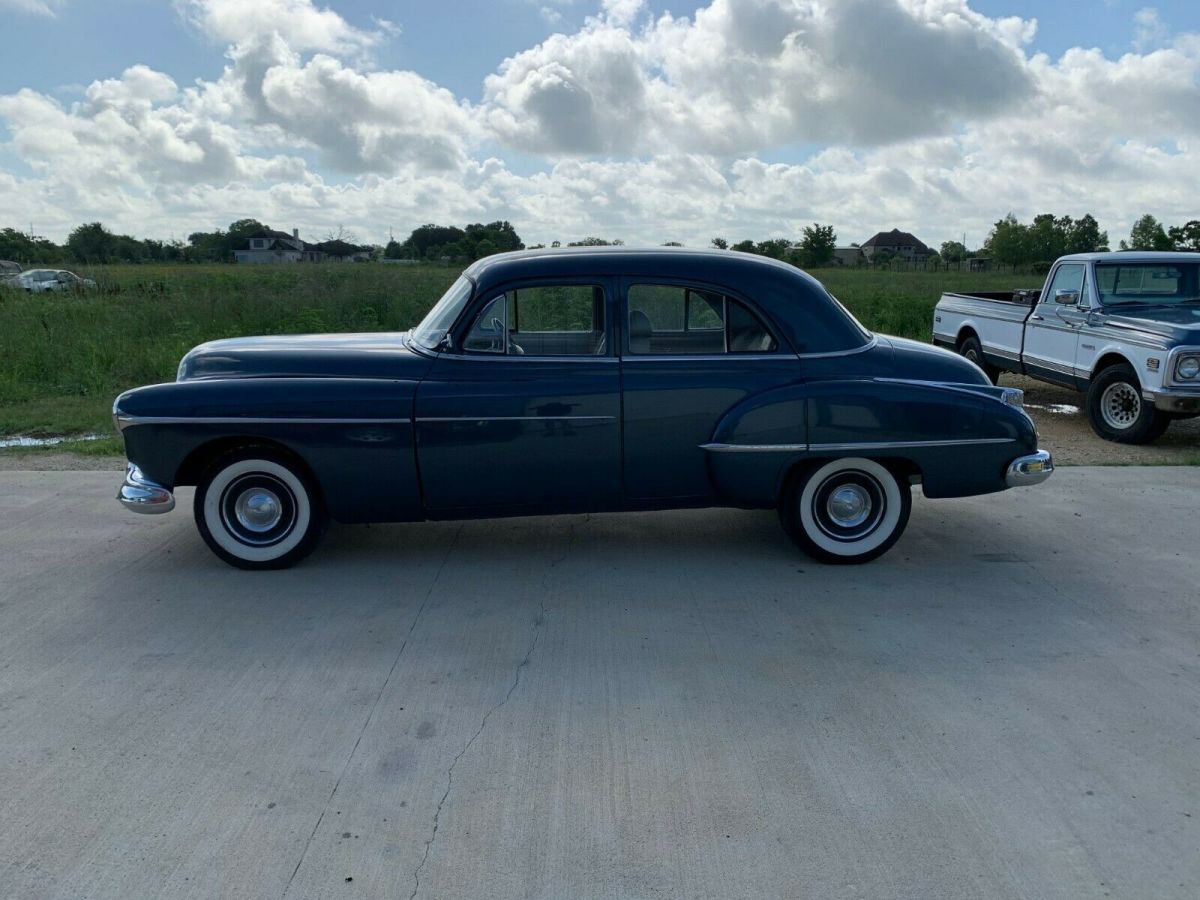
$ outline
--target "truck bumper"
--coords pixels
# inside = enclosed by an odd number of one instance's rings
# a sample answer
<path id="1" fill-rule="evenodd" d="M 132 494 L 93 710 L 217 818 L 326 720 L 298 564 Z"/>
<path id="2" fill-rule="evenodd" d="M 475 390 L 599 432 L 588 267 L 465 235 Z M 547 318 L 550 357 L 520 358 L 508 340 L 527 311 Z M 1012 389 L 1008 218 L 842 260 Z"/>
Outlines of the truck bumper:
<path id="1" fill-rule="evenodd" d="M 1194 390 L 1162 388 L 1156 391 L 1143 391 L 1143 399 L 1153 402 L 1156 409 L 1164 412 L 1200 415 L 1200 393 Z"/>
<path id="2" fill-rule="evenodd" d="M 1020 457 L 1012 461 L 1007 468 L 1005 478 L 1008 487 L 1028 486 L 1038 484 L 1050 477 L 1054 470 L 1052 456 L 1048 451 L 1038 450 L 1036 453 Z"/>

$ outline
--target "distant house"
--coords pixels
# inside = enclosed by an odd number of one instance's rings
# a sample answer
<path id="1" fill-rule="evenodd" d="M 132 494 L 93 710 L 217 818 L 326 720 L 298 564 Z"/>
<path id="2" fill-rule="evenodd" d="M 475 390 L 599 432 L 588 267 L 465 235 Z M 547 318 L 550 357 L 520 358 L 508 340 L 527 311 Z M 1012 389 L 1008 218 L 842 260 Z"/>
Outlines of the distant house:
<path id="1" fill-rule="evenodd" d="M 235 258 L 238 263 L 291 263 L 303 261 L 320 261 L 313 256 L 314 252 L 299 236 L 298 228 L 292 234 L 268 229 L 264 229 L 247 236 L 243 247 L 235 250 Z"/>
<path id="2" fill-rule="evenodd" d="M 896 258 L 909 262 L 922 262 L 928 259 L 931 249 L 910 233 L 894 229 L 888 232 L 880 232 L 861 245 L 861 251 L 867 260 L 873 260 L 877 254 L 888 252 Z"/>
<path id="3" fill-rule="evenodd" d="M 302 241 L 296 228 L 290 235 L 285 232 L 264 229 L 247 236 L 241 248 L 235 250 L 236 262 L 243 263 L 348 262 L 370 261 L 370 250 L 339 240 L 332 240 L 314 244 Z"/>
<path id="4" fill-rule="evenodd" d="M 312 245 L 314 250 L 322 255 L 320 260 L 330 262 L 365 262 L 370 261 L 370 249 L 351 244 L 343 240 L 335 239 Z"/>
<path id="5" fill-rule="evenodd" d="M 856 246 L 835 248 L 832 262 L 834 265 L 854 267 L 863 264 L 866 260 L 861 248 Z"/>

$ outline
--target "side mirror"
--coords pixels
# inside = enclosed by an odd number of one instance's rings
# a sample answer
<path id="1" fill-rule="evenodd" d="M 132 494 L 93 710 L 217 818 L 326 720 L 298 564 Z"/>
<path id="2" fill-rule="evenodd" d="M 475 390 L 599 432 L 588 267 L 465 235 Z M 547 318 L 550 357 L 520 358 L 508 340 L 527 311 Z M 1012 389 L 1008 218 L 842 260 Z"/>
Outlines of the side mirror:
<path id="1" fill-rule="evenodd" d="M 1080 300 L 1080 292 L 1077 290 L 1064 289 L 1056 292 L 1054 299 L 1055 303 L 1060 305 L 1077 306 Z"/>
<path id="2" fill-rule="evenodd" d="M 450 333 L 446 333 L 439 341 L 436 347 L 437 351 L 446 353 L 453 352 L 453 339 Z"/>

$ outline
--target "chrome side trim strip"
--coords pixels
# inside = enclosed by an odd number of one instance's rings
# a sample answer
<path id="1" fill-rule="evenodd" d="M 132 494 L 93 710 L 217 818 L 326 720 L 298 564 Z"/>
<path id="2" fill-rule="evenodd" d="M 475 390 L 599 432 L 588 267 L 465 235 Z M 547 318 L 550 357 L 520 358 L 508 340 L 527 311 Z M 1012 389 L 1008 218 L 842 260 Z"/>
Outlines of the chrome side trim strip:
<path id="1" fill-rule="evenodd" d="M 627 354 L 622 357 L 622 361 L 627 364 L 638 362 L 696 362 L 719 361 L 776 360 L 788 360 L 793 362 L 797 359 L 795 354 L 782 351 L 768 354 L 760 354 L 733 352 L 716 354 Z"/>
<path id="2" fill-rule="evenodd" d="M 775 444 L 755 445 L 731 444 L 714 442 L 700 445 L 700 449 L 713 452 L 806 452 L 809 448 L 809 444 Z"/>
<path id="3" fill-rule="evenodd" d="M 480 415 L 478 416 L 435 417 L 420 417 L 416 419 L 417 423 L 481 422 L 489 421 L 616 421 L 616 416 L 576 416 L 568 415 L 528 416 L 494 416 Z"/>
<path id="4" fill-rule="evenodd" d="M 1015 442 L 1014 438 L 981 438 L 977 439 L 959 439 L 916 441 L 895 441 L 810 444 L 809 450 L 816 452 L 930 448 L 959 446 L 1005 444 Z"/>
<path id="5" fill-rule="evenodd" d="M 712 452 L 815 452 L 910 449 L 961 446 L 1005 444 L 1015 442 L 1014 438 L 981 438 L 920 441 L 896 441 L 800 444 L 734 444 L 715 442 L 700 445 L 700 449 Z"/>
<path id="6" fill-rule="evenodd" d="M 118 415 L 114 417 L 118 430 L 122 431 L 129 427 L 147 424 L 172 425 L 191 424 L 205 425 L 222 424 L 249 424 L 253 425 L 270 424 L 293 425 L 394 425 L 399 424 L 412 425 L 411 419 L 359 418 L 303 418 L 281 417 L 190 417 L 128 416 Z"/>

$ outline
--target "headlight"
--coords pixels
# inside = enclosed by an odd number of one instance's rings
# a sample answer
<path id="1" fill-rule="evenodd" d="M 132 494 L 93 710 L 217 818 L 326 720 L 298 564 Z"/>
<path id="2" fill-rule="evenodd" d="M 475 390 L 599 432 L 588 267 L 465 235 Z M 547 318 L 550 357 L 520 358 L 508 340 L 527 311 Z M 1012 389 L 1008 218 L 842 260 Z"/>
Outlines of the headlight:
<path id="1" fill-rule="evenodd" d="M 1193 381 L 1200 377 L 1200 355 L 1188 355 L 1182 356 L 1177 360 L 1175 375 L 1178 380 L 1187 381 Z"/>

